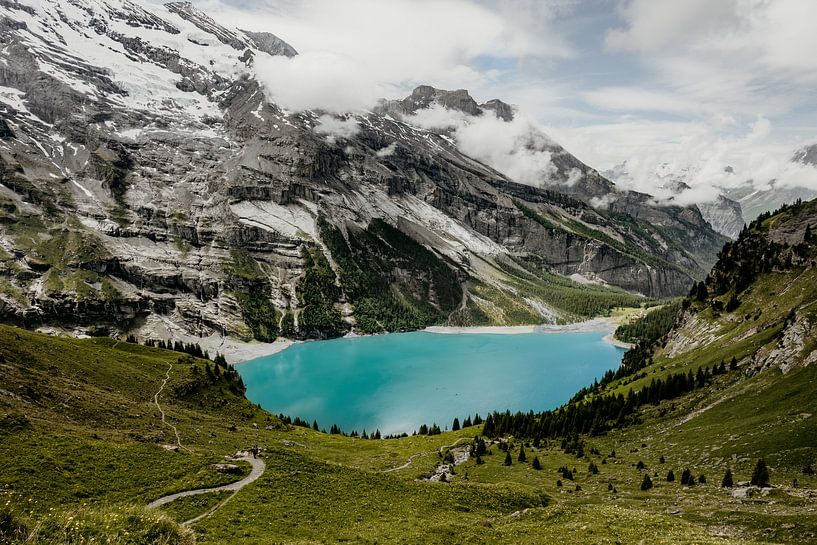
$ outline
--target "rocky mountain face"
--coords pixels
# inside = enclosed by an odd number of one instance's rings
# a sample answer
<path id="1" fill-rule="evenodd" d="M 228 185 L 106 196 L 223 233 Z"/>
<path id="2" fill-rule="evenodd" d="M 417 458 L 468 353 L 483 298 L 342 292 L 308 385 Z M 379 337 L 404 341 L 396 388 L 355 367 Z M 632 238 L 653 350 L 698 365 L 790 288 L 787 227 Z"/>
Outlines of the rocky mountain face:
<path id="1" fill-rule="evenodd" d="M 711 226 L 714 231 L 734 240 L 744 226 L 744 218 L 741 203 L 722 194 L 714 201 L 695 204 L 694 208 L 698 210 L 703 220 Z M 672 172 L 667 164 L 659 166 L 654 173 L 654 183 L 656 187 L 665 189 L 674 195 L 680 195 L 691 187 L 685 182 L 690 174 L 688 168 L 678 172 Z M 603 173 L 610 179 L 621 182 L 629 182 L 633 180 L 626 161 Z"/>
<path id="2" fill-rule="evenodd" d="M 134 331 L 143 336 L 232 336 L 270 341 L 279 335 L 304 338 L 335 336 L 353 329 L 365 332 L 414 328 L 436 323 L 507 323 L 575 320 L 582 312 L 564 302 L 566 291 L 575 299 L 591 288 L 570 282 L 565 275 L 658 298 L 686 293 L 695 278 L 701 278 L 722 242 L 694 208 L 654 207 L 646 195 L 615 191 L 616 206 L 593 208 L 591 199 L 614 187 L 600 175 L 561 149 L 553 161 L 566 176 L 575 167 L 583 172 L 581 184 L 567 191 L 521 185 L 460 151 L 448 135 L 420 128 L 399 117 L 433 103 L 511 122 L 514 110 L 499 100 L 477 104 L 465 91 L 445 92 L 422 86 L 404 101 L 386 102 L 376 112 L 333 116 L 320 112 L 287 112 L 268 100 L 253 73 L 258 55 L 296 55 L 295 49 L 274 35 L 226 28 L 185 1 L 159 6 L 122 0 L 0 2 L 0 306 L 3 319 L 24 325 L 73 327 L 88 332 Z M 625 297 L 621 291 L 598 287 L 603 297 Z M 340 134 L 333 127 L 340 122 L 348 128 Z"/>
<path id="3" fill-rule="evenodd" d="M 739 203 L 747 222 L 754 220 L 763 213 L 776 210 L 785 205 L 801 200 L 809 200 L 817 197 L 817 192 L 804 188 L 777 187 L 777 183 L 773 181 L 768 184 L 769 189 L 756 190 L 751 182 L 738 187 L 726 189 L 724 193 L 729 199 Z"/>
<path id="4" fill-rule="evenodd" d="M 514 110 L 512 106 L 497 99 L 492 99 L 479 105 L 465 89 L 451 91 L 438 89 L 427 85 L 418 86 L 408 97 L 401 100 L 382 100 L 374 110 L 385 115 L 391 115 L 400 119 L 432 106 L 438 105 L 444 108 L 461 112 L 473 116 L 479 116 L 488 111 L 492 112 L 498 118 L 508 122 L 514 120 Z"/>
<path id="5" fill-rule="evenodd" d="M 728 198 L 723 195 L 719 195 L 717 199 L 713 202 L 700 203 L 696 205 L 699 210 L 706 221 L 712 226 L 714 230 L 732 239 L 736 239 L 745 225 L 742 207 L 740 202 Z"/>

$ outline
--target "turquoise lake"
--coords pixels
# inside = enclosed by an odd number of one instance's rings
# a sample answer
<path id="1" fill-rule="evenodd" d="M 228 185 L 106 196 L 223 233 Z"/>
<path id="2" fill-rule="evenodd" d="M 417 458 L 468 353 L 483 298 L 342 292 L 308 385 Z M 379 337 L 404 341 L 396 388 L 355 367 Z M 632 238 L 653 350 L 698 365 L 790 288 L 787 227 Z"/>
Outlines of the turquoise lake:
<path id="1" fill-rule="evenodd" d="M 462 418 L 477 413 L 483 416 L 494 410 L 535 411 L 554 408 L 569 400 L 576 391 L 620 364 L 624 350 L 603 341 L 604 333 L 536 333 L 511 335 L 489 334 L 439 334 L 427 332 L 411 332 L 295 344 L 282 352 L 243 363 L 237 367 L 245 382 L 249 399 L 275 414 L 282 413 L 311 422 L 317 420 L 321 428 L 329 429 L 332 424 L 338 424 L 345 432 L 380 429 L 383 434 L 411 433 L 424 423 L 450 427 L 454 417 Z"/>

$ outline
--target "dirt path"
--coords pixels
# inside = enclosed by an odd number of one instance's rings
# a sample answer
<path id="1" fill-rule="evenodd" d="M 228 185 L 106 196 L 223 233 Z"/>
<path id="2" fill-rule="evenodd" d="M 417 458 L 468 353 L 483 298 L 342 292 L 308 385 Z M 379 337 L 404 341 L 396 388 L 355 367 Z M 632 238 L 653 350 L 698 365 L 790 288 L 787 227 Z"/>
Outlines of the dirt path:
<path id="1" fill-rule="evenodd" d="M 442 453 L 445 449 L 449 449 L 454 447 L 463 441 L 471 441 L 471 438 L 460 438 L 450 445 L 444 445 L 433 451 L 429 451 L 425 452 L 417 453 L 413 455 L 409 458 L 407 462 L 400 466 L 381 471 L 381 473 L 388 473 L 401 470 L 410 467 L 415 459 L 419 457 L 437 453 Z"/>
<path id="2" fill-rule="evenodd" d="M 191 452 L 188 448 L 182 445 L 177 428 L 166 420 L 166 415 L 159 402 L 159 395 L 161 394 L 170 378 L 170 372 L 172 369 L 172 365 L 170 363 L 164 379 L 158 391 L 154 395 L 154 403 L 160 412 L 162 423 L 171 428 L 175 434 L 176 444 L 179 448 Z"/>
<path id="3" fill-rule="evenodd" d="M 235 460 L 243 460 L 249 462 L 252 467 L 250 474 L 246 477 L 233 483 L 216 487 L 196 489 L 175 493 L 158 499 L 148 504 L 148 508 L 156 508 L 167 504 L 180 498 L 209 493 L 228 491 L 232 491 L 234 493 L 205 513 L 182 523 L 184 525 L 190 525 L 210 516 L 221 508 L 235 496 L 235 494 L 247 485 L 255 481 L 262 476 L 266 468 L 264 461 L 260 458 L 254 458 L 247 453 L 243 453 Z"/>
<path id="4" fill-rule="evenodd" d="M 182 523 L 184 525 L 192 524 L 210 516 L 232 499 L 238 491 L 262 476 L 266 467 L 263 460 L 252 456 L 246 452 L 242 452 L 233 459 L 248 461 L 252 467 L 248 476 L 236 482 L 221 486 L 189 490 L 168 495 L 160 498 L 148 504 L 148 508 L 156 508 L 180 498 L 208 493 L 227 491 L 234 493 L 205 513 Z M 173 366 L 170 364 L 160 387 L 153 397 L 154 403 L 160 412 L 162 423 L 171 428 L 175 434 L 176 444 L 179 448 L 191 452 L 193 452 L 182 444 L 177 428 L 166 420 L 166 415 L 159 402 L 159 397 L 166 386 Z"/>

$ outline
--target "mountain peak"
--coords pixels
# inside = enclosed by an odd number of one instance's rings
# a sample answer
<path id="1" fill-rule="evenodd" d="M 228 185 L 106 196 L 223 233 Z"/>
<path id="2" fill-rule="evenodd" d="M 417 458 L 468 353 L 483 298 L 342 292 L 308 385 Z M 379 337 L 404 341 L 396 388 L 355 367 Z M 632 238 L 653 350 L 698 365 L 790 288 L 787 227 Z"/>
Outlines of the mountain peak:
<path id="1" fill-rule="evenodd" d="M 477 103 L 467 89 L 447 90 L 441 89 L 428 85 L 420 85 L 414 89 L 410 95 L 403 99 L 382 101 L 378 106 L 378 110 L 400 117 L 413 114 L 420 110 L 431 108 L 436 105 L 447 109 L 461 112 L 473 116 L 483 115 L 487 111 L 492 111 L 497 118 L 510 123 L 514 117 L 514 110 L 512 106 L 498 99 L 493 99 L 481 104 Z"/>

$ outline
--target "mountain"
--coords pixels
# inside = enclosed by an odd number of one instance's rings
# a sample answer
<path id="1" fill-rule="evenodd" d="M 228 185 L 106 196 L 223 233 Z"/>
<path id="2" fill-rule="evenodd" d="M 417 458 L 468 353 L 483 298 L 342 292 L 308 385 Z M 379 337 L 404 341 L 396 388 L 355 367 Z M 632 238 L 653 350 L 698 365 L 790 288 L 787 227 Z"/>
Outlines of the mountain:
<path id="1" fill-rule="evenodd" d="M 700 212 L 703 219 L 717 232 L 731 239 L 735 239 L 743 227 L 745 222 L 741 203 L 721 193 L 715 201 L 699 203 L 693 206 Z M 673 172 L 667 164 L 662 164 L 654 171 L 655 185 L 656 189 L 665 189 L 674 195 L 679 195 L 691 188 L 685 181 L 690 175 L 690 169 L 683 169 L 678 172 Z M 626 160 L 603 173 L 609 179 L 625 184 L 633 182 Z"/>
<path id="2" fill-rule="evenodd" d="M 254 72 L 259 55 L 294 56 L 297 50 L 275 35 L 226 28 L 189 3 L 141 4 L 125 0 L 28 1 L 0 3 L 3 69 L 0 73 L 0 240 L 2 264 L 0 311 L 3 320 L 30 327 L 57 327 L 95 335 L 132 331 L 143 337 L 210 338 L 217 344 L 224 335 L 269 341 L 278 336 L 316 338 L 342 335 L 352 329 L 363 332 L 410 329 L 438 323 L 495 324 L 571 321 L 637 302 L 639 298 L 681 295 L 709 269 L 723 241 L 693 208 L 653 206 L 648 195 L 616 191 L 614 205 L 593 208 L 593 196 L 609 196 L 613 185 L 560 147 L 553 160 L 561 176 L 582 173 L 575 185 L 540 188 L 520 184 L 461 151 L 447 134 L 423 129 L 381 111 L 336 116 L 317 111 L 289 112 L 267 100 Z M 465 91 L 443 92 L 421 86 L 405 111 L 435 102 L 513 122 L 513 109 L 498 100 L 477 104 Z"/>
<path id="3" fill-rule="evenodd" d="M 452 91 L 437 89 L 428 85 L 423 85 L 414 89 L 409 96 L 401 100 L 383 100 L 376 106 L 375 111 L 383 114 L 401 118 L 415 114 L 418 110 L 423 110 L 435 105 L 448 109 L 457 111 L 474 116 L 481 116 L 486 110 L 492 112 L 498 118 L 507 122 L 514 121 L 514 110 L 512 106 L 497 99 L 493 99 L 479 105 L 464 88 Z"/>
<path id="4" fill-rule="evenodd" d="M 784 205 L 793 203 L 799 200 L 807 201 L 817 198 L 817 190 L 801 187 L 780 187 L 776 180 L 769 180 L 767 189 L 756 189 L 751 181 L 739 186 L 725 190 L 726 194 L 741 203 L 748 221 L 753 220 L 764 213 L 774 211 Z M 814 179 L 817 180 L 817 144 L 805 146 L 795 151 L 790 161 L 792 165 L 814 167 Z"/>
<path id="5" fill-rule="evenodd" d="M 817 198 L 817 191 L 796 187 L 792 188 L 786 187 L 777 187 L 777 183 L 773 181 L 768 184 L 769 189 L 756 189 L 750 182 L 735 188 L 725 189 L 724 193 L 731 199 L 738 202 L 744 212 L 747 221 L 751 221 L 764 213 L 776 210 L 782 206 L 793 203 L 799 200 L 809 200 Z"/>
<path id="6" fill-rule="evenodd" d="M 721 194 L 717 198 L 714 202 L 709 202 L 699 203 L 696 205 L 707 222 L 712 226 L 714 230 L 732 239 L 736 239 L 745 224 L 742 205 L 739 201 L 731 199 Z"/>
<path id="7" fill-rule="evenodd" d="M 242 382 L 234 369 L 203 357 L 116 340 L 60 338 L 0 325 L 0 365 L 4 371 L 0 404 L 0 538 L 9 544 L 71 542 L 190 545 L 199 540 L 214 544 L 340 541 L 391 543 L 563 543 L 566 534 L 577 542 L 637 542 L 649 534 L 653 542 L 719 544 L 814 543 L 817 529 L 813 508 L 817 492 L 817 419 L 813 407 L 817 368 L 816 322 L 813 309 L 817 300 L 817 203 L 811 201 L 763 216 L 726 247 L 710 275 L 683 302 L 644 311 L 644 316 L 622 328 L 640 345 L 627 352 L 622 367 L 577 394 L 572 403 L 546 413 L 492 413 L 483 424 L 438 434 L 384 439 L 365 439 L 315 431 L 306 423 L 272 415 L 244 399 Z M 146 504 L 171 493 L 217 487 L 249 475 L 248 457 L 233 459 L 237 451 L 258 444 L 263 464 L 257 479 L 238 491 L 200 493 L 147 510 Z M 430 482 L 427 476 L 450 463 L 457 464 L 445 481 Z"/>

